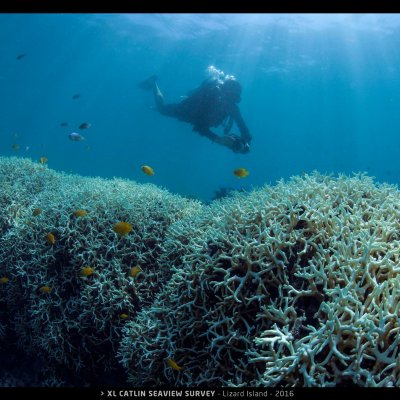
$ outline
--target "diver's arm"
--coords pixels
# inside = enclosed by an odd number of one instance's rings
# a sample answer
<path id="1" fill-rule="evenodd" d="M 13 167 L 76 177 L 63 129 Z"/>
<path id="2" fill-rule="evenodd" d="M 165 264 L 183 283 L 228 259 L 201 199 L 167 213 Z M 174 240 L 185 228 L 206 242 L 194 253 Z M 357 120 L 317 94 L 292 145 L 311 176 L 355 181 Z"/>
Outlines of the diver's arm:
<path id="1" fill-rule="evenodd" d="M 224 128 L 224 134 L 227 135 L 228 135 L 232 128 L 234 120 L 232 116 L 230 116 L 229 115 L 228 120 Z"/>
<path id="2" fill-rule="evenodd" d="M 248 145 L 244 152 L 244 147 L 242 141 L 238 136 L 234 135 L 225 135 L 221 136 L 214 133 L 208 128 L 194 128 L 193 130 L 197 131 L 200 135 L 208 137 L 213 142 L 228 148 L 237 153 L 243 153 L 248 152 Z"/>
<path id="3" fill-rule="evenodd" d="M 218 140 L 218 135 L 213 132 L 207 127 L 194 127 L 193 130 L 198 132 L 200 135 L 205 136 L 214 142 Z"/>
<path id="4" fill-rule="evenodd" d="M 232 113 L 232 116 L 234 120 L 240 131 L 242 140 L 246 143 L 249 143 L 252 139 L 251 135 L 241 115 L 240 110 L 238 106 L 235 106 Z"/>

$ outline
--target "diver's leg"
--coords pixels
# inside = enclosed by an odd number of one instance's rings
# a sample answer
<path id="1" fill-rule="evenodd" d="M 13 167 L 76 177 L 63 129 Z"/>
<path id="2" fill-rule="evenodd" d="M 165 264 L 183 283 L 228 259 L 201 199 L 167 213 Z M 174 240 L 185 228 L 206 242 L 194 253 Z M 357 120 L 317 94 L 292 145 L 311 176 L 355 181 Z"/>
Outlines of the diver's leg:
<path id="1" fill-rule="evenodd" d="M 158 111 L 163 115 L 175 118 L 180 118 L 181 111 L 181 106 L 179 103 L 167 104 L 164 103 L 164 97 L 158 86 L 156 82 L 154 82 L 154 86 L 153 91 L 155 103 Z"/>
<path id="2" fill-rule="evenodd" d="M 179 104 L 164 104 L 164 97 L 158 86 L 156 82 L 158 76 L 154 75 L 139 83 L 138 86 L 140 89 L 153 92 L 154 99 L 157 111 L 164 115 L 177 118 L 180 118 L 180 108 L 181 108 Z"/>
<path id="3" fill-rule="evenodd" d="M 179 103 L 173 103 L 171 104 L 162 104 L 160 108 L 158 105 L 158 111 L 163 115 L 175 118 L 182 120 L 181 115 L 181 108 Z"/>
<path id="4" fill-rule="evenodd" d="M 161 112 L 165 111 L 164 108 L 164 97 L 158 86 L 156 82 L 154 81 L 153 91 L 155 103 L 157 107 L 157 109 Z"/>
<path id="5" fill-rule="evenodd" d="M 153 92 L 155 103 L 157 108 L 161 113 L 163 110 L 164 102 L 164 98 L 156 82 L 158 76 L 154 75 L 139 83 L 138 86 L 140 89 Z"/>

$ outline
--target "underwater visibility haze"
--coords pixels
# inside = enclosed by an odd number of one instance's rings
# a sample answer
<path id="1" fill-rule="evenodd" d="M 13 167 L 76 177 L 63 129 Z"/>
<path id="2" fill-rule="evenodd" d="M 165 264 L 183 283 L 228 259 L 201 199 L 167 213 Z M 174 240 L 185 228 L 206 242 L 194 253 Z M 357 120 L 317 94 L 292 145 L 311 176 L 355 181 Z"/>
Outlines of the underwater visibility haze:
<path id="1" fill-rule="evenodd" d="M 208 201 L 220 187 L 248 189 L 305 172 L 346 173 L 365 171 L 383 181 L 397 183 L 400 170 L 397 160 L 400 147 L 398 131 L 400 115 L 397 111 L 400 98 L 400 76 L 398 72 L 400 49 L 400 15 L 375 14 L 218 14 L 2 14 L 0 18 L 0 40 L 2 51 L 0 63 L 1 104 L 2 116 L 0 122 L 1 154 L 32 158 L 47 157 L 49 168 L 88 176 L 119 177 L 160 185 L 175 193 Z M 193 132 L 191 125 L 161 115 L 155 111 L 151 94 L 142 92 L 136 84 L 155 73 L 166 102 L 176 102 L 206 79 L 209 65 L 235 76 L 242 85 L 241 113 L 253 137 L 250 153 L 243 155 L 234 153 Z M 245 180 L 238 180 L 231 171 L 242 166 L 251 172 Z M 143 174 L 139 167 L 144 164 L 152 166 L 156 174 L 151 177 Z M 78 143 L 68 140 L 68 133 L 81 133 L 86 140 Z M 82 132 L 78 127 L 85 122 L 92 125 Z"/>
<path id="2" fill-rule="evenodd" d="M 400 133 L 400 14 L 0 14 L 0 386 L 66 386 L 159 387 L 163 386 L 264 387 L 400 386 L 400 189 Z M 156 111 L 152 92 L 158 84 L 166 104 L 180 102 L 211 76 L 220 79 L 225 88 L 242 86 L 240 112 L 252 138 L 249 149 L 236 153 L 193 130 L 192 125 Z M 214 129 L 226 141 L 222 126 Z M 231 133 L 241 134 L 234 124 Z"/>

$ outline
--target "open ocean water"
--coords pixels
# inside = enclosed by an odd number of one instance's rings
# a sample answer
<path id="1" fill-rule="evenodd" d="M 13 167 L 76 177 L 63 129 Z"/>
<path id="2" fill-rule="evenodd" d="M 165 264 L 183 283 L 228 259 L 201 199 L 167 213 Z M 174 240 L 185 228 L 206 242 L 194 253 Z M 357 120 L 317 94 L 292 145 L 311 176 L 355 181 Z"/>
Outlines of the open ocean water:
<path id="1" fill-rule="evenodd" d="M 400 170 L 398 155 L 400 148 L 398 104 L 400 100 L 400 16 L 395 14 L 105 14 L 1 14 L 0 19 L 0 83 L 1 89 L 0 154 L 4 156 L 16 155 L 37 160 L 42 156 L 47 157 L 49 168 L 88 176 L 121 177 L 141 182 L 151 182 L 179 194 L 209 202 L 219 188 L 248 189 L 315 169 L 322 173 L 349 173 L 364 171 L 381 182 L 398 183 Z M 162 116 L 153 110 L 153 96 L 137 88 L 137 83 L 156 73 L 166 103 L 176 102 L 206 79 L 208 66 L 213 66 L 235 77 L 243 86 L 241 112 L 253 138 L 250 153 L 243 155 L 234 153 L 193 132 L 190 124 Z M 239 181 L 231 172 L 240 167 L 247 168 L 251 175 Z M 76 131 L 86 137 L 84 142 L 71 142 L 67 134 Z M 156 174 L 152 178 L 142 173 L 140 166 L 144 164 L 152 166 Z M 90 123 L 90 129 L 78 130 L 83 122 Z"/>

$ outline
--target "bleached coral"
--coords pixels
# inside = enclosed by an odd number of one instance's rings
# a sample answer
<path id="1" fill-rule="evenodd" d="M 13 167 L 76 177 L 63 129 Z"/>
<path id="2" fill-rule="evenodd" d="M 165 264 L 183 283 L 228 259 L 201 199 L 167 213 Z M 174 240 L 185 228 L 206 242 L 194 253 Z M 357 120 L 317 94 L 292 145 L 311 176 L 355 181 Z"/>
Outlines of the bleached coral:
<path id="1" fill-rule="evenodd" d="M 331 386 L 352 384 L 363 386 L 400 386 L 400 193 L 395 186 L 376 184 L 365 175 L 331 177 L 313 173 L 248 193 L 238 193 L 208 206 L 173 195 L 152 185 L 140 185 L 120 179 L 106 180 L 61 174 L 28 160 L 0 158 L 0 276 L 5 278 L 0 288 L 2 309 L 0 328 L 17 338 L 22 349 L 36 353 L 54 365 L 77 369 L 83 382 L 87 382 L 94 372 L 118 370 L 118 360 L 134 385 L 283 386 Z M 133 227 L 124 237 L 115 233 L 112 227 L 122 220 Z M 46 239 L 51 232 L 55 241 Z"/>
<path id="2" fill-rule="evenodd" d="M 14 330 L 21 347 L 88 374 L 94 369 L 111 369 L 117 366 L 114 358 L 121 330 L 124 324 L 142 308 L 151 304 L 155 295 L 171 275 L 169 268 L 163 269 L 157 263 L 165 233 L 170 224 L 183 217 L 199 211 L 200 203 L 175 196 L 153 185 L 141 185 L 120 179 L 106 180 L 59 174 L 32 161 L 16 159 L 0 159 L 0 181 L 8 184 L 2 187 L 3 210 L 1 214 L 2 227 L 0 239 L 0 274 L 11 278 L 3 292 L 8 314 L 8 323 Z M 129 221 L 133 228 L 128 235 L 121 237 L 112 230 L 117 221 Z M 131 266 L 139 264 L 143 272 L 134 278 L 130 276 Z M 89 266 L 95 272 L 89 276 L 82 276 L 82 269 Z M 78 209 L 85 209 L 87 214 L 78 218 L 74 213 Z M 50 232 L 54 235 L 54 244 L 45 239 Z M 38 214 L 32 211 L 38 207 L 43 211 Z M 121 313 L 127 315 L 128 319 L 120 318 Z"/>
<path id="3" fill-rule="evenodd" d="M 141 381 L 150 384 L 260 386 L 332 386 L 350 383 L 365 386 L 400 386 L 400 321 L 399 314 L 400 194 L 395 186 L 375 185 L 371 178 L 362 175 L 334 178 L 314 173 L 259 190 L 214 203 L 200 215 L 172 224 L 164 244 L 164 264 L 174 265 L 175 273 L 157 298 L 153 306 L 140 312 L 136 319 L 127 324 L 119 353 L 121 361 L 130 372 L 130 381 L 136 385 Z M 181 372 L 174 371 L 164 363 L 170 356 L 183 367 Z"/>

